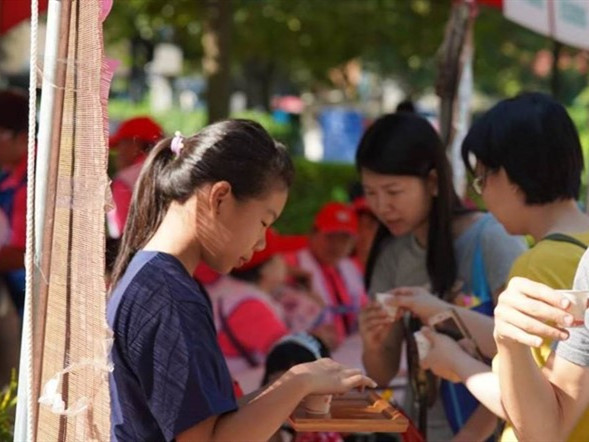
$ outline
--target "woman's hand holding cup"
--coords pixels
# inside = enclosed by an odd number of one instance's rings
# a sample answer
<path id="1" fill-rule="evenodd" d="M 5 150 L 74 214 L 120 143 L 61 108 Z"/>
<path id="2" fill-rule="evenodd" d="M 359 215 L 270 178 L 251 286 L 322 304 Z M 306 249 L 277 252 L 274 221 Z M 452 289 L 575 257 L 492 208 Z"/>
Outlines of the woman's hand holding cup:
<path id="1" fill-rule="evenodd" d="M 361 310 L 359 316 L 359 330 L 363 343 L 364 348 L 370 350 L 380 350 L 382 345 L 388 334 L 395 319 L 389 315 L 389 314 L 378 301 L 372 301 Z"/>
<path id="2" fill-rule="evenodd" d="M 495 310 L 495 321 L 494 336 L 498 345 L 521 344 L 532 347 L 539 347 L 542 343 L 544 338 L 552 340 L 563 340 L 568 338 L 568 333 L 564 328 L 573 326 L 575 320 L 580 321 L 580 313 L 583 309 L 578 305 L 577 300 L 562 291 L 554 290 L 547 286 L 524 278 L 513 278 L 509 283 L 506 289 L 499 297 L 497 306 Z M 585 309 L 587 299 L 585 294 Z M 576 312 L 577 319 L 572 313 Z"/>

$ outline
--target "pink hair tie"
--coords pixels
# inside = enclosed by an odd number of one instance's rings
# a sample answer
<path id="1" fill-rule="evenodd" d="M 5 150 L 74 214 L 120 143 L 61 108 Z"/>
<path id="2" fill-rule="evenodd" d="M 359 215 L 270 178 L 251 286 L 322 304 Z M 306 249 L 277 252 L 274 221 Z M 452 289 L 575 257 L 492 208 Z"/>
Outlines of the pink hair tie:
<path id="1" fill-rule="evenodd" d="M 177 158 L 180 154 L 182 149 L 184 148 L 183 137 L 180 132 L 181 131 L 176 131 L 174 137 L 171 142 L 170 148 Z"/>

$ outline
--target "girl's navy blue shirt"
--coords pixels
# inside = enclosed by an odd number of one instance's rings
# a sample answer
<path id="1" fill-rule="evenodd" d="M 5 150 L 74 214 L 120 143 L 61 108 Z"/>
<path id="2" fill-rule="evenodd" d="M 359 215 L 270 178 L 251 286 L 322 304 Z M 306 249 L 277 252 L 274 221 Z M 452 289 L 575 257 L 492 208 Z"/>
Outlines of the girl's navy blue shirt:
<path id="1" fill-rule="evenodd" d="M 114 341 L 111 353 L 114 369 L 110 376 L 112 441 L 172 441 L 179 434 L 209 417 L 232 411 L 237 408 L 232 386 L 232 381 L 222 354 L 219 348 L 210 304 L 206 295 L 176 257 L 160 252 L 140 251 L 134 257 L 112 294 L 107 307 L 107 320 L 114 333 Z"/>

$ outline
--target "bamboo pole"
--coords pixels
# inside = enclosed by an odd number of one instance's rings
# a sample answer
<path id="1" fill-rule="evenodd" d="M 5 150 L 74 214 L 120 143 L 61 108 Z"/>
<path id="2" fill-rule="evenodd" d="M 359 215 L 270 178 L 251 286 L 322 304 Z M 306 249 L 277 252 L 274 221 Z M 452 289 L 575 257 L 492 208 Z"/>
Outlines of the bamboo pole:
<path id="1" fill-rule="evenodd" d="M 39 135 L 37 151 L 35 201 L 35 272 L 33 276 L 34 309 L 33 354 L 34 384 L 30 390 L 36 402 L 40 395 L 41 387 L 47 301 L 51 260 L 51 256 L 57 175 L 65 85 L 69 36 L 69 25 L 72 0 L 51 0 L 49 6 L 42 92 L 41 101 Z M 36 437 L 39 415 L 37 405 L 33 411 L 33 415 Z"/>

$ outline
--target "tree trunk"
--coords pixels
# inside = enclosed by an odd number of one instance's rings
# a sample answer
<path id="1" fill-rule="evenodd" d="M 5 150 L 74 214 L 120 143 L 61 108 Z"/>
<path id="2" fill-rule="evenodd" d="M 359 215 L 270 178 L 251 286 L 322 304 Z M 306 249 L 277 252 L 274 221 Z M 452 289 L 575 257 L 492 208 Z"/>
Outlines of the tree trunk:
<path id="1" fill-rule="evenodd" d="M 553 97 L 557 100 L 561 100 L 561 85 L 559 67 L 559 61 L 563 46 L 559 41 L 553 40 L 553 48 L 552 53 L 553 57 L 552 62 L 552 69 L 550 83 L 551 93 Z"/>
<path id="2" fill-rule="evenodd" d="M 444 146 L 448 149 L 451 144 L 453 133 L 454 107 L 462 67 L 461 64 L 461 55 L 468 29 L 471 22 L 471 6 L 465 3 L 453 3 L 449 20 L 446 26 L 445 36 L 437 54 L 438 69 L 436 81 L 436 91 L 440 99 L 440 135 Z"/>
<path id="3" fill-rule="evenodd" d="M 207 82 L 208 123 L 229 117 L 230 83 L 230 48 L 232 21 L 232 0 L 208 0 L 202 40 L 204 54 L 203 61 L 203 69 Z"/>
<path id="4" fill-rule="evenodd" d="M 246 93 L 247 105 L 248 109 L 260 109 L 269 112 L 271 109 L 271 98 L 273 87 L 273 80 L 275 67 L 273 62 L 264 60 L 256 57 L 244 62 L 244 81 L 245 79 L 244 89 Z"/>

